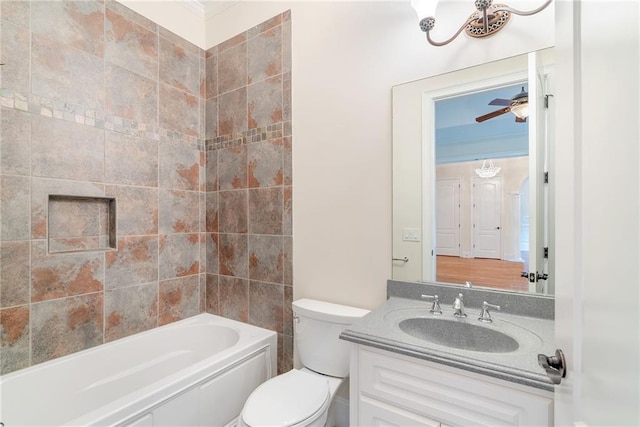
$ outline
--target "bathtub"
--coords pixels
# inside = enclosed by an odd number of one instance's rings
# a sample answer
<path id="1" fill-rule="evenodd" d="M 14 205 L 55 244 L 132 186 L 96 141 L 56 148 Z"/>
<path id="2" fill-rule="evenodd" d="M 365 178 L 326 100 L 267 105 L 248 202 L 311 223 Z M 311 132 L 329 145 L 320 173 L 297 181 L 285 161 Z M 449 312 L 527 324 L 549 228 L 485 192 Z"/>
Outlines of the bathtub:
<path id="1" fill-rule="evenodd" d="M 276 374 L 277 336 L 275 332 L 205 313 L 161 327 L 43 363 L 0 377 L 0 421 L 6 427 L 31 426 L 125 426 L 129 427 L 158 426 L 230 426 L 234 424 L 248 395 L 260 384 Z"/>

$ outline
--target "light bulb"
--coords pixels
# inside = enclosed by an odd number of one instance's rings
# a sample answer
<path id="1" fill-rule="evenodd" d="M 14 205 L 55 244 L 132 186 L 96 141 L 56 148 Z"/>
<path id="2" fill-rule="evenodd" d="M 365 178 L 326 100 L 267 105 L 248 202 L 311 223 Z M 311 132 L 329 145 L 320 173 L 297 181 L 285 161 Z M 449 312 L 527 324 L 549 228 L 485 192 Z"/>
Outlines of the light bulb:
<path id="1" fill-rule="evenodd" d="M 438 0 L 411 0 L 411 5 L 414 9 L 417 15 L 419 21 L 425 18 L 430 17 L 435 17 L 435 13 L 438 2 Z"/>

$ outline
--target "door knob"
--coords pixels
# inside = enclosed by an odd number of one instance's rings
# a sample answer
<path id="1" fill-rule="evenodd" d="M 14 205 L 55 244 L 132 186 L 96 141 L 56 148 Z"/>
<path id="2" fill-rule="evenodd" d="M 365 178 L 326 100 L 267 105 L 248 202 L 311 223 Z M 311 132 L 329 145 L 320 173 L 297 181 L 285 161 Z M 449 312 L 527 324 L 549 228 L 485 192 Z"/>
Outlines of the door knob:
<path id="1" fill-rule="evenodd" d="M 555 356 L 547 356 L 543 354 L 538 354 L 538 365 L 544 368 L 547 375 L 551 380 L 555 384 L 560 384 L 561 380 L 566 377 L 566 363 L 565 358 L 563 353 L 561 349 L 556 349 Z"/>

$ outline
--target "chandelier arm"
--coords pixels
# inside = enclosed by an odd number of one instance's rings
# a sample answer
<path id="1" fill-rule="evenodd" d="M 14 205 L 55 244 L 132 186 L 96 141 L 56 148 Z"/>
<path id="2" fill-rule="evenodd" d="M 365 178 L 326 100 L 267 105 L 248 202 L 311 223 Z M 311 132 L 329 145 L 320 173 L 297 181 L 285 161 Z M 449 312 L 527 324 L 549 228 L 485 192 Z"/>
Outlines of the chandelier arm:
<path id="1" fill-rule="evenodd" d="M 429 31 L 426 31 L 426 35 L 427 41 L 431 44 L 435 46 L 443 46 L 451 42 L 460 35 L 460 34 L 465 28 L 473 19 L 470 18 L 462 25 L 452 37 L 442 42 L 437 42 L 431 39 L 430 34 L 429 36 Z"/>
<path id="2" fill-rule="evenodd" d="M 528 16 L 533 15 L 543 10 L 550 5 L 553 0 L 547 0 L 546 2 L 536 9 L 529 11 L 521 11 L 514 9 L 509 6 L 505 5 L 496 5 L 493 9 L 494 12 L 502 11 L 506 11 L 520 16 Z"/>

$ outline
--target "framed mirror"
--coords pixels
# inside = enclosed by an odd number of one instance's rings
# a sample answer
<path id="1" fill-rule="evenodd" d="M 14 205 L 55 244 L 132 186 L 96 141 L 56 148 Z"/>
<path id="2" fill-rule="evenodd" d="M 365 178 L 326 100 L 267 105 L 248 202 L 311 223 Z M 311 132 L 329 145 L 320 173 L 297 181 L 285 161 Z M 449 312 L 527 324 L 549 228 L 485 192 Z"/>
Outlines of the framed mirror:
<path id="1" fill-rule="evenodd" d="M 553 207 L 549 205 L 551 186 L 548 179 L 554 161 L 549 157 L 554 114 L 548 107 L 553 91 L 554 48 L 539 51 L 395 86 L 393 90 L 393 280 L 422 281 L 498 288 L 502 290 L 553 293 Z"/>

